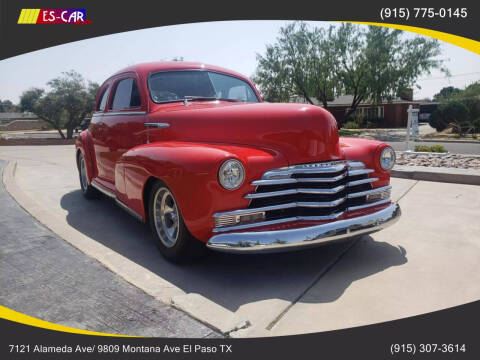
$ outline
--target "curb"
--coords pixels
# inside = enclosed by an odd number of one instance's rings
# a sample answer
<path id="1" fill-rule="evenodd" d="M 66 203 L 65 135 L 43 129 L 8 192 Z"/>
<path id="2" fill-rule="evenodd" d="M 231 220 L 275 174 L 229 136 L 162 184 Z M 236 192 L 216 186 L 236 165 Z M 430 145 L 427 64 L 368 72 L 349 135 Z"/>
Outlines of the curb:
<path id="1" fill-rule="evenodd" d="M 415 139 L 414 142 L 424 142 L 443 143 L 441 142 L 447 143 L 451 143 L 470 144 L 479 144 L 480 146 L 480 141 L 468 140 L 461 140 L 441 139 L 436 139 L 438 140 L 432 139 Z"/>
<path id="2" fill-rule="evenodd" d="M 473 185 L 480 185 L 480 170 L 464 169 L 437 167 L 414 166 L 396 165 L 391 171 L 391 177 L 428 181 L 449 183 Z"/>

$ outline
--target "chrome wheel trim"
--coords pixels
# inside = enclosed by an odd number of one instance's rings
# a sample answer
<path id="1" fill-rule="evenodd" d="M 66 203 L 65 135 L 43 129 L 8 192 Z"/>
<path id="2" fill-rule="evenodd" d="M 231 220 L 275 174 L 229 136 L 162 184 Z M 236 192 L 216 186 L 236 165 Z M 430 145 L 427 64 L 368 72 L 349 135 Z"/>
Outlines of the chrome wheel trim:
<path id="1" fill-rule="evenodd" d="M 86 169 L 86 164 L 84 158 L 82 154 L 80 154 L 80 176 L 81 186 L 83 191 L 87 191 L 86 190 L 88 186 L 88 179 Z"/>
<path id="2" fill-rule="evenodd" d="M 163 244 L 164 245 L 169 248 L 173 247 L 176 243 L 178 239 L 179 227 L 179 214 L 176 202 L 171 192 L 167 188 L 163 187 L 158 189 L 154 196 L 153 205 L 153 220 L 157 234 Z"/>

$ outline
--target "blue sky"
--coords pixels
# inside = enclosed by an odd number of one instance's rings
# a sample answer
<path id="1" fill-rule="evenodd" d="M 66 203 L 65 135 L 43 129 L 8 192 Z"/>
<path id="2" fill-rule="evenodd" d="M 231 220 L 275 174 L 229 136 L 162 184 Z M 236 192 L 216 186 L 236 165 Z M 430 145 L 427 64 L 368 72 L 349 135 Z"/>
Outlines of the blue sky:
<path id="1" fill-rule="evenodd" d="M 168 60 L 174 57 L 183 57 L 185 61 L 197 61 L 225 67 L 250 76 L 255 72 L 256 62 L 256 53 L 264 53 L 265 44 L 274 42 L 281 26 L 285 25 L 286 21 L 227 21 L 179 25 L 140 30 L 99 37 L 48 48 L 0 61 L 0 99 L 18 102 L 21 92 L 31 87 L 44 87 L 47 81 L 57 76 L 63 71 L 73 69 L 78 71 L 88 79 L 101 83 L 110 75 L 126 66 L 142 62 Z M 453 76 L 449 79 L 444 78 L 443 74 L 437 71 L 421 77 L 418 83 L 422 88 L 414 91 L 414 98 L 419 99 L 432 96 L 445 86 L 451 85 L 461 88 L 480 79 L 480 56 L 474 53 L 441 41 L 442 53 L 441 57 Z M 324 22 L 309 22 L 311 26 L 327 27 L 332 23 Z M 414 36 L 406 32 L 405 36 Z"/>

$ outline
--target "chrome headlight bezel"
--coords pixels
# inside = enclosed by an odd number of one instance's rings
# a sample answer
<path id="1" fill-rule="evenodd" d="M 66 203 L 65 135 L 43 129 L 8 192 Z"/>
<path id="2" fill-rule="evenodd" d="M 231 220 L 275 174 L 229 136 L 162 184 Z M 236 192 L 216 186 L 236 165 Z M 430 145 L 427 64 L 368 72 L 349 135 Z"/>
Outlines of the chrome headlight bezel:
<path id="1" fill-rule="evenodd" d="M 235 190 L 239 188 L 243 183 L 245 179 L 245 171 L 243 165 L 239 160 L 234 159 L 230 159 L 223 162 L 219 169 L 218 174 L 218 180 L 220 184 L 224 189 L 229 190 Z"/>
<path id="2" fill-rule="evenodd" d="M 393 148 L 389 146 L 386 146 L 381 152 L 379 159 L 379 163 L 381 168 L 385 171 L 389 171 L 394 167 L 396 160 L 396 156 L 395 152 Z"/>

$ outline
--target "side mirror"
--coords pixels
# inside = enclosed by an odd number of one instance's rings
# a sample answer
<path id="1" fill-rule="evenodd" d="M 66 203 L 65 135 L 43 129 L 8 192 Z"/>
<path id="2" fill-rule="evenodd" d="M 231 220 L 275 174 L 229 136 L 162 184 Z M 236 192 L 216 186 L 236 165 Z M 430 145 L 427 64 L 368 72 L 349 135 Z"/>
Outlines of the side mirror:
<path id="1" fill-rule="evenodd" d="M 81 131 L 82 130 L 86 130 L 88 127 L 90 123 L 90 119 L 84 119 L 80 124 Z"/>

